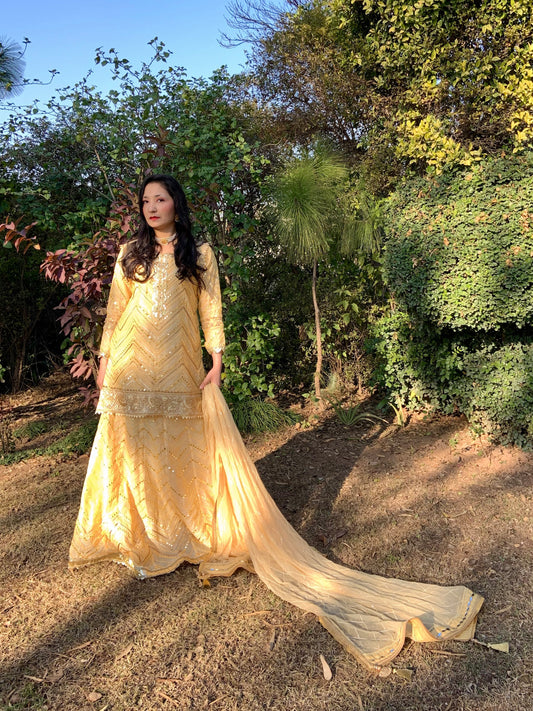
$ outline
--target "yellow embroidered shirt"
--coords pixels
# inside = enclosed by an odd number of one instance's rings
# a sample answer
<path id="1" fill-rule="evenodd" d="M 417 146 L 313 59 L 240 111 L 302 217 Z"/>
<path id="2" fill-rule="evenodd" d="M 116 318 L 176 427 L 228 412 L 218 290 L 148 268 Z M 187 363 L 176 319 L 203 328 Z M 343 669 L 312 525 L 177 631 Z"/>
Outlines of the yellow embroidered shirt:
<path id="1" fill-rule="evenodd" d="M 100 351 L 109 355 L 109 361 L 96 412 L 111 412 L 134 416 L 161 415 L 180 417 L 201 417 L 201 393 L 199 386 L 205 376 L 202 360 L 199 317 L 205 339 L 205 346 L 209 353 L 225 348 L 222 318 L 220 288 L 217 265 L 212 249 L 205 243 L 199 247 L 199 264 L 207 270 L 203 274 L 204 288 L 200 289 L 190 279 L 180 280 L 176 275 L 176 267 L 173 254 L 160 254 L 154 261 L 150 278 L 145 283 L 125 278 L 121 264 L 124 248 L 117 259 L 108 304 Z"/>

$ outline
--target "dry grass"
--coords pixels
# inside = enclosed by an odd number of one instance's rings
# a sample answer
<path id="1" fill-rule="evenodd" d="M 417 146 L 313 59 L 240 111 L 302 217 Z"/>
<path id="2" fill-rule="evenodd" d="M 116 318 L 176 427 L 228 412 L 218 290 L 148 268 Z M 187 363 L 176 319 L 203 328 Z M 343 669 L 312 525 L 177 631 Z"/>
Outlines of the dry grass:
<path id="1" fill-rule="evenodd" d="M 464 583 L 486 597 L 476 636 L 482 641 L 511 643 L 508 656 L 468 642 L 433 645 L 407 644 L 395 666 L 415 670 L 410 684 L 395 675 L 380 679 L 366 671 L 337 644 L 311 615 L 305 614 L 276 598 L 253 576 L 243 572 L 201 588 L 193 566 L 183 566 L 169 576 L 138 582 L 118 565 L 99 565 L 70 573 L 65 565 L 88 456 L 34 457 L 0 469 L 1 588 L 0 603 L 0 709 L 166 710 L 177 709 L 319 711 L 433 710 L 438 711 L 526 711 L 532 707 L 533 678 L 532 601 L 532 455 L 472 441 L 463 420 L 452 418 L 413 422 L 403 430 L 380 424 L 358 429 L 343 426 L 326 416 L 314 428 L 302 431 L 293 426 L 280 434 L 251 440 L 249 444 L 265 482 L 286 516 L 310 543 L 338 561 L 378 574 L 447 584 Z M 17 428 L 36 421 L 60 419 L 66 429 L 80 416 L 79 401 L 63 378 L 14 402 Z M 334 672 L 332 682 L 323 679 L 319 655 L 323 654 Z M 35 436 L 40 448 L 58 434 L 51 429 Z"/>

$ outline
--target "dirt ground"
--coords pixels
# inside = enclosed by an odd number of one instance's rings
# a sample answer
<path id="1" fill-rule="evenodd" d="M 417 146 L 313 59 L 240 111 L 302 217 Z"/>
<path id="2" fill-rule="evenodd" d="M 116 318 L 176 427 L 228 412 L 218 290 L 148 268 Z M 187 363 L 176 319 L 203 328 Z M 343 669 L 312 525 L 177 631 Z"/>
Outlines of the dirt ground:
<path id="1" fill-rule="evenodd" d="M 248 445 L 266 485 L 286 517 L 311 545 L 338 562 L 380 575 L 443 584 L 464 584 L 485 597 L 475 638 L 481 643 L 406 644 L 389 676 L 381 677 L 362 668 L 321 626 L 316 618 L 284 603 L 267 590 L 256 577 L 244 571 L 201 588 L 194 566 L 184 565 L 172 574 L 139 582 L 117 564 L 100 564 L 69 573 L 65 563 L 89 455 L 39 455 L 0 468 L 0 709 L 94 710 L 181 709 L 308 711 L 401 711 L 529 711 L 533 706 L 532 462 L 533 454 L 472 438 L 464 419 L 451 417 L 413 418 L 403 429 L 390 423 L 343 426 L 330 409 L 318 418 L 267 436 L 249 438 Z M 17 449 L 41 448 L 87 419 L 73 384 L 60 372 L 39 387 L 11 400 L 14 429 L 27 434 L 16 439 Z M 329 682 L 323 677 L 320 655 L 325 657 L 334 675 Z M 509 653 L 494 651 L 483 644 L 509 642 Z"/>

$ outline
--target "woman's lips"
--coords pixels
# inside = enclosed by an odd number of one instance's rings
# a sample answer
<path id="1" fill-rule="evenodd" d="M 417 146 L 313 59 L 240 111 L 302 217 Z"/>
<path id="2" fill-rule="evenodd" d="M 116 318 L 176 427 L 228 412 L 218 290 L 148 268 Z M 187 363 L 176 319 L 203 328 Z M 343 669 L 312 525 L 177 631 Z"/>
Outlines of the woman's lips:
<path id="1" fill-rule="evenodd" d="M 153 216 L 148 219 L 152 220 L 156 220 L 160 218 L 157 216 Z"/>

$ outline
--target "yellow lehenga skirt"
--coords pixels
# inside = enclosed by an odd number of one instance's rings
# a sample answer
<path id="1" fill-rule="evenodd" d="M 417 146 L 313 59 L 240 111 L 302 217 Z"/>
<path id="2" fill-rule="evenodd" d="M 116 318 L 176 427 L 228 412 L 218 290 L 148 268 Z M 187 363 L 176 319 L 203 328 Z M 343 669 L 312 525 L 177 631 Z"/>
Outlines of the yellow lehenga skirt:
<path id="1" fill-rule="evenodd" d="M 203 418 L 133 417 L 110 413 L 102 414 L 91 457 L 70 553 L 71 568 L 106 559 L 126 564 L 139 578 L 170 572 L 185 561 L 198 564 L 201 578 L 232 574 L 238 566 L 256 572 L 263 582 L 281 598 L 316 615 L 333 636 L 370 669 L 386 665 L 399 653 L 407 636 L 418 641 L 472 638 L 483 598 L 462 586 L 444 587 L 384 578 L 344 567 L 328 560 L 305 542 L 287 522 L 264 487 L 221 394 L 217 387 L 208 385 L 202 393 Z"/>

